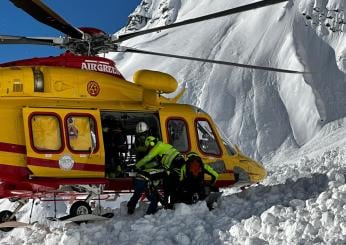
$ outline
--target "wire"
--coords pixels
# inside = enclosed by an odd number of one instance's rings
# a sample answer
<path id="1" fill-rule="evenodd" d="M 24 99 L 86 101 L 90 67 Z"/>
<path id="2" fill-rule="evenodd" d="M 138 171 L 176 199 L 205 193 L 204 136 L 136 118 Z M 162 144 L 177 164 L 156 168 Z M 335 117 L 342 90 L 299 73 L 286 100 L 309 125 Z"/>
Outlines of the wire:
<path id="1" fill-rule="evenodd" d="M 186 20 L 168 25 L 164 26 L 157 27 L 145 30 L 135 32 L 121 35 L 115 40 L 116 43 L 125 41 L 126 40 L 139 36 L 150 33 L 177 27 L 195 23 L 208 20 L 222 17 L 251 10 L 279 3 L 289 1 L 287 0 L 264 0 L 257 2 L 253 3 L 230 9 L 203 16 Z"/>
<path id="2" fill-rule="evenodd" d="M 240 67 L 252 69 L 263 70 L 277 72 L 285 73 L 298 74 L 310 74 L 313 72 L 305 71 L 301 71 L 285 69 L 275 68 L 262 66 L 250 65 L 232 62 L 217 60 L 213 60 L 201 58 L 187 56 L 183 56 L 171 54 L 156 52 L 138 49 L 133 48 L 129 47 L 123 47 L 117 52 L 124 52 L 135 53 L 152 55 L 166 57 L 189 60 L 211 63 L 224 65 Z"/>

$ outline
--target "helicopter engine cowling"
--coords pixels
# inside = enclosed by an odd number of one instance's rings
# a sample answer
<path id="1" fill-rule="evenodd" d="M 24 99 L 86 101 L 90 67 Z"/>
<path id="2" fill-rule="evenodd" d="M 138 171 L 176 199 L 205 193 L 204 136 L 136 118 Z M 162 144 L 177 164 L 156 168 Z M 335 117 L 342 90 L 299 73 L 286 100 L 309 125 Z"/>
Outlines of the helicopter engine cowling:
<path id="1" fill-rule="evenodd" d="M 153 90 L 158 92 L 161 93 L 170 93 L 175 92 L 178 86 L 178 83 L 175 78 L 174 78 L 170 75 L 166 73 L 156 71 L 148 70 L 139 70 L 133 75 L 133 79 L 136 84 L 139 85 L 145 89 L 149 90 Z"/>

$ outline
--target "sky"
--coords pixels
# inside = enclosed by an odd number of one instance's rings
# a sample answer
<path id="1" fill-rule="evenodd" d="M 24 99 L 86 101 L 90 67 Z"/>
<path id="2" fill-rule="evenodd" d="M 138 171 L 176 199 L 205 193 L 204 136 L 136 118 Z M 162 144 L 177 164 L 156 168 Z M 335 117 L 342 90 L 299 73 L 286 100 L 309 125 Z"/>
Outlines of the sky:
<path id="1" fill-rule="evenodd" d="M 44 0 L 44 3 L 57 13 L 73 26 L 78 27 L 86 27 L 84 26 L 99 28 L 107 33 L 112 34 L 127 24 L 128 15 L 137 7 L 142 0 L 125 0 L 127 1 L 113 0 L 72 0 L 70 1 Z M 63 35 L 58 31 L 54 29 L 39 22 L 7 0 L 0 0 L 0 35 L 29 36 L 44 36 L 53 37 Z M 57 48 L 34 45 L 0 45 L 0 63 L 26 58 L 50 56 L 62 53 L 62 50 Z"/>

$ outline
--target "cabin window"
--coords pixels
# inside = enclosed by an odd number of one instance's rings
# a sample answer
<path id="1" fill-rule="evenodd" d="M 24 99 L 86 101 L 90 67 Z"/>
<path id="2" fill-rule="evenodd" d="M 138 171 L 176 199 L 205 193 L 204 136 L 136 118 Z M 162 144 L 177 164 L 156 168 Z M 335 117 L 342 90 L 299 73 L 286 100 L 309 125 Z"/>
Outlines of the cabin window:
<path id="1" fill-rule="evenodd" d="M 221 151 L 219 145 L 218 145 L 216 137 L 208 121 L 204 119 L 200 119 L 196 120 L 196 127 L 198 140 L 199 148 L 203 153 L 213 155 L 221 155 Z"/>
<path id="2" fill-rule="evenodd" d="M 167 124 L 168 140 L 169 144 L 173 145 L 175 148 L 181 152 L 188 152 L 190 149 L 188 132 L 187 125 L 185 121 L 181 119 L 168 119 Z"/>
<path id="3" fill-rule="evenodd" d="M 60 122 L 57 116 L 53 115 L 43 115 L 37 114 L 30 117 L 30 123 L 32 132 L 32 136 L 33 146 L 37 151 L 60 151 L 62 147 L 61 127 Z"/>
<path id="4" fill-rule="evenodd" d="M 67 115 L 65 121 L 66 127 L 67 133 L 66 131 L 68 142 L 68 146 L 72 152 L 84 152 L 93 153 L 97 151 L 98 145 L 97 137 L 95 129 L 96 129 L 95 124 L 96 126 L 95 119 L 90 115 L 72 115 Z"/>

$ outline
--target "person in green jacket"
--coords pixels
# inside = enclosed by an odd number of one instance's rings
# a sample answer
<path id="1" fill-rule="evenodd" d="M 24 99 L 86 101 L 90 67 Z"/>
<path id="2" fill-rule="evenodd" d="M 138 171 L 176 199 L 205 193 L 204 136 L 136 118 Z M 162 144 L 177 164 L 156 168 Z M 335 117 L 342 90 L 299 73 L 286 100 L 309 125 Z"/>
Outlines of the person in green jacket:
<path id="1" fill-rule="evenodd" d="M 210 186 L 214 186 L 218 177 L 218 173 L 211 167 L 207 164 L 204 164 L 201 158 L 197 153 L 192 152 L 187 155 L 186 163 L 182 167 L 180 173 L 180 179 L 179 177 L 180 182 L 177 200 L 184 202 L 189 204 L 197 202 L 199 200 L 204 200 L 207 196 L 209 194 L 206 190 L 207 183 L 204 178 L 204 175 L 207 174 L 211 176 Z"/>
<path id="2" fill-rule="evenodd" d="M 152 136 L 148 136 L 145 140 L 145 145 L 149 152 L 139 161 L 134 165 L 138 173 L 134 183 L 134 193 L 127 205 L 129 214 L 133 213 L 136 205 L 142 193 L 147 190 L 148 182 L 154 180 L 163 179 L 164 193 L 164 201 L 167 205 L 170 196 L 174 196 L 179 182 L 179 176 L 181 167 L 184 165 L 185 161 L 183 157 L 178 150 L 173 147 L 172 145 L 164 143 L 158 139 Z M 153 193 L 149 197 L 151 200 L 147 213 L 148 214 L 156 213 L 158 199 L 157 195 Z"/>

